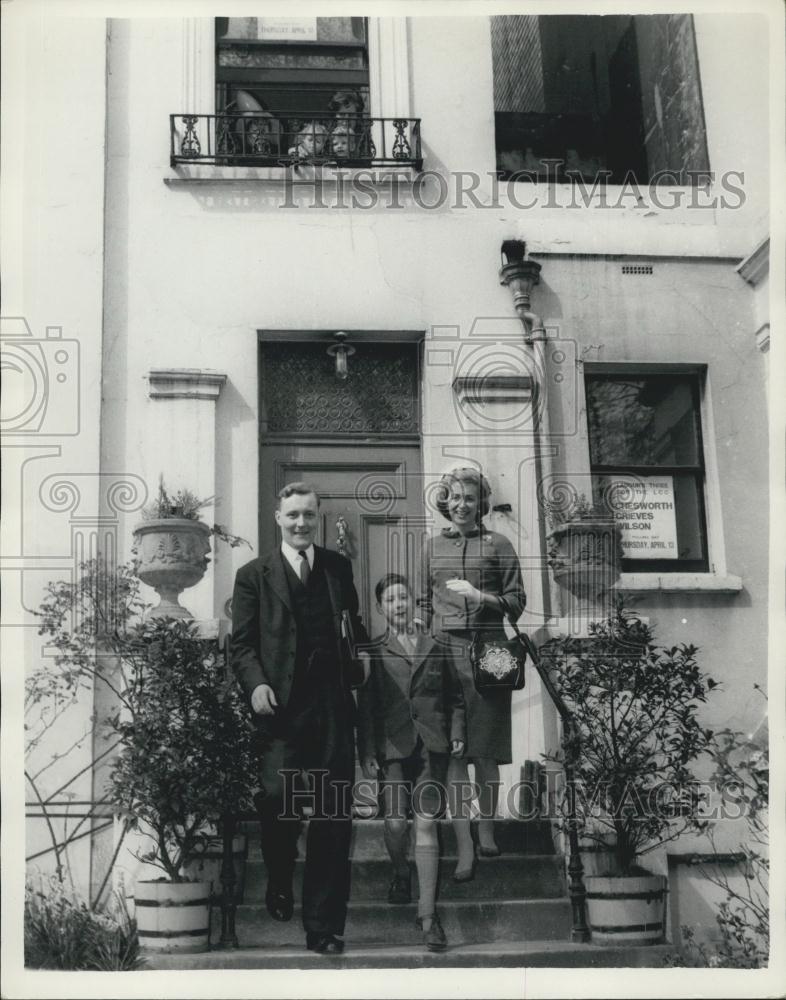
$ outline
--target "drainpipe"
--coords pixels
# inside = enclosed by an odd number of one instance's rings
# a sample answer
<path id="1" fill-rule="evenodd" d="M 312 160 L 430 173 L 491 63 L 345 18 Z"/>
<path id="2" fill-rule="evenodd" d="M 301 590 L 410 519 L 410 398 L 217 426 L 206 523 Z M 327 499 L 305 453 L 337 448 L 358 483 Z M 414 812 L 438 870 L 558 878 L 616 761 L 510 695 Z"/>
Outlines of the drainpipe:
<path id="1" fill-rule="evenodd" d="M 515 310 L 524 327 L 524 343 L 532 349 L 533 369 L 533 412 L 540 463 L 543 475 L 538 494 L 545 499 L 548 487 L 552 483 L 553 457 L 551 453 L 547 387 L 546 348 L 546 333 L 542 320 L 531 308 L 530 294 L 532 287 L 538 283 L 541 267 L 538 263 L 526 258 L 526 247 L 523 241 L 504 241 L 501 249 L 503 264 L 500 273 L 500 282 L 511 290 Z M 586 892 L 579 846 L 579 827 L 576 812 L 575 786 L 579 752 L 574 742 L 569 740 L 574 722 L 546 670 L 537 664 L 538 673 L 563 722 L 564 745 L 573 747 L 563 763 L 567 802 L 568 862 L 568 888 L 572 911 L 571 939 L 575 942 L 587 942 L 591 936 L 586 921 Z M 560 608 L 559 588 L 549 571 L 550 616 L 555 618 L 555 610 Z"/>
<path id="2" fill-rule="evenodd" d="M 503 241 L 501 249 L 503 265 L 500 271 L 500 283 L 511 290 L 514 308 L 524 328 L 524 343 L 532 350 L 533 372 L 533 414 L 542 480 L 538 487 L 538 495 L 544 499 L 553 483 L 553 458 L 551 444 L 548 396 L 546 333 L 541 316 L 532 311 L 530 295 L 532 287 L 539 283 L 541 265 L 526 257 L 526 243 L 516 240 Z M 560 590 L 551 573 L 547 572 L 549 605 L 549 617 L 559 617 L 561 606 Z"/>

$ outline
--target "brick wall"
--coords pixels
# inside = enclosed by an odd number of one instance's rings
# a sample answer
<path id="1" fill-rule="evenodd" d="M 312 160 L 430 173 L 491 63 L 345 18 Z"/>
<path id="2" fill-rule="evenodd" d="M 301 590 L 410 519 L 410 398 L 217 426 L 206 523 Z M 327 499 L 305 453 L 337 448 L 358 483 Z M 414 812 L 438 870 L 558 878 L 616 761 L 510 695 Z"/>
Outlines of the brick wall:
<path id="1" fill-rule="evenodd" d="M 540 33 L 537 16 L 495 16 L 490 18 L 494 80 L 495 111 L 512 112 L 532 111 L 541 112 L 545 111 Z"/>
<path id="2" fill-rule="evenodd" d="M 649 174 L 662 169 L 677 171 L 689 169 L 708 169 L 706 137 L 692 16 L 687 14 L 673 14 L 664 16 L 635 18 L 635 26 L 640 68 L 645 141 Z"/>

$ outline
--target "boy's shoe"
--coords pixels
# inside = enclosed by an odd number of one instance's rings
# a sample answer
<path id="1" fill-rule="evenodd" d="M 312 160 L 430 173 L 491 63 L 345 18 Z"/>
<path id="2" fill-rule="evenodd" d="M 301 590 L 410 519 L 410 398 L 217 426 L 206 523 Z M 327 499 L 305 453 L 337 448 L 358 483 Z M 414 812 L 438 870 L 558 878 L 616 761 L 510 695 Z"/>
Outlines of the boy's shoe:
<path id="1" fill-rule="evenodd" d="M 428 951 L 439 952 L 446 951 L 448 946 L 446 937 L 438 916 L 436 910 L 430 917 L 431 924 L 428 930 L 423 930 L 423 920 L 430 918 L 417 917 L 416 923 L 423 931 L 424 943 Z"/>
<path id="2" fill-rule="evenodd" d="M 394 876 L 390 884 L 388 894 L 388 902 L 391 904 L 407 904 L 411 902 L 411 882 L 409 877 Z"/>

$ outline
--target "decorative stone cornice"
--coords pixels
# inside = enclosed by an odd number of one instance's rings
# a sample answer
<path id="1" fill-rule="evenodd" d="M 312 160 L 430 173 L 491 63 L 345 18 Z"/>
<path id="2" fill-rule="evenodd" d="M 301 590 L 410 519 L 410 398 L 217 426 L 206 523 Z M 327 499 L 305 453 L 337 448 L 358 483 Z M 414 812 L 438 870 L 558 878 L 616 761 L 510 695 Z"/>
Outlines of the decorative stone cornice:
<path id="1" fill-rule="evenodd" d="M 769 257 L 770 239 L 768 235 L 755 250 L 738 265 L 737 271 L 746 282 L 755 287 L 768 275 L 769 267 Z"/>
<path id="2" fill-rule="evenodd" d="M 533 378 L 527 374 L 504 376 L 478 376 L 456 377 L 453 381 L 453 391 L 461 407 L 494 403 L 518 403 L 531 400 L 533 389 Z"/>
<path id="3" fill-rule="evenodd" d="M 227 379 L 226 373 L 203 369 L 168 369 L 151 369 L 147 377 L 149 384 L 149 395 L 151 399 L 166 399 L 179 398 L 216 400 Z"/>

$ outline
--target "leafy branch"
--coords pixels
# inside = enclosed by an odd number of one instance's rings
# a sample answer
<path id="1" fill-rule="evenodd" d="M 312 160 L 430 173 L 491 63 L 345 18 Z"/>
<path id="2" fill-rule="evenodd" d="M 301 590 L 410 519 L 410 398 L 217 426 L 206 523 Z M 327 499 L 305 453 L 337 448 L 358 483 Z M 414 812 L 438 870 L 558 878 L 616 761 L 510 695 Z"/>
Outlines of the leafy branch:
<path id="1" fill-rule="evenodd" d="M 698 668 L 696 647 L 686 643 L 667 648 L 656 646 L 652 629 L 620 602 L 610 618 L 592 625 L 589 638 L 562 637 L 547 643 L 541 651 L 559 691 L 574 717 L 573 733 L 560 753 L 545 755 L 547 760 L 560 760 L 567 751 L 577 753 L 576 777 L 586 793 L 582 802 L 598 806 L 579 815 L 586 836 L 604 846 L 611 833 L 617 866 L 621 874 L 631 873 L 636 858 L 679 836 L 686 828 L 696 824 L 698 802 L 689 765 L 713 749 L 713 733 L 699 724 L 700 708 L 717 683 Z M 671 787 L 681 792 L 673 805 L 659 800 L 660 791 Z"/>

